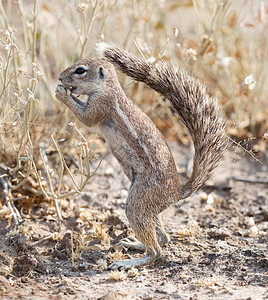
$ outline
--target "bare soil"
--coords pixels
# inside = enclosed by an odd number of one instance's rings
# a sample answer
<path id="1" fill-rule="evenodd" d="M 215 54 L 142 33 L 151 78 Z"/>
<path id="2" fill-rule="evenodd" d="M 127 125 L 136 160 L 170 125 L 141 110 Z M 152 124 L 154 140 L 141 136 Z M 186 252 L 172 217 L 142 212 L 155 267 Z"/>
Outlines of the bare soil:
<path id="1" fill-rule="evenodd" d="M 114 252 L 114 244 L 130 234 L 124 212 L 124 205 L 129 183 L 115 159 L 109 153 L 104 159 L 98 171 L 84 193 L 74 198 L 60 202 L 64 220 L 61 233 L 57 234 L 58 227 L 54 208 L 51 203 L 37 202 L 23 215 L 26 219 L 24 225 L 20 227 L 20 231 L 14 231 L 14 223 L 10 220 L 0 220 L 0 289 L 0 299 L 181 299 L 268 299 L 268 257 L 267 253 L 268 231 L 268 161 L 263 153 L 262 165 L 250 156 L 239 157 L 230 150 L 226 155 L 225 160 L 217 170 L 214 177 L 203 190 L 187 199 L 179 202 L 164 212 L 164 223 L 172 241 L 163 248 L 163 257 L 152 266 L 119 274 L 100 269 L 110 254 Z M 171 145 L 180 172 L 184 173 L 190 156 L 189 149 L 175 145 Z M 126 256 L 138 257 L 143 253 L 123 250 Z"/>

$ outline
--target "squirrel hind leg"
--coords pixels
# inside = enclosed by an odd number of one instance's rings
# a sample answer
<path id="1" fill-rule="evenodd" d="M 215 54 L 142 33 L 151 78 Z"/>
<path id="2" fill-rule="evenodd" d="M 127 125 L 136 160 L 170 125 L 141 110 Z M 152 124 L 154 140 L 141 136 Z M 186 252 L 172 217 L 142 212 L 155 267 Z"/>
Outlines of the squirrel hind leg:
<path id="1" fill-rule="evenodd" d="M 161 249 L 157 239 L 156 231 L 156 227 L 151 226 L 143 226 L 138 229 L 132 226 L 135 233 L 138 239 L 134 239 L 134 244 L 137 240 L 139 246 L 143 246 L 146 251 L 146 255 L 140 258 L 129 259 L 125 260 L 117 260 L 112 263 L 108 268 L 110 270 L 127 270 L 133 267 L 140 267 L 150 265 L 154 263 L 161 255 Z M 147 223 L 144 221 L 144 225 Z"/>
<path id="2" fill-rule="evenodd" d="M 154 197 L 156 190 L 150 191 L 150 184 L 146 185 L 144 180 L 140 181 L 135 181 L 131 186 L 126 205 L 126 215 L 130 225 L 134 232 L 136 239 L 128 239 L 122 242 L 129 246 L 133 245 L 139 247 L 139 250 L 146 249 L 146 254 L 142 258 L 138 258 L 126 260 L 118 260 L 112 263 L 109 267 L 109 269 L 117 269 L 121 270 L 128 269 L 132 267 L 139 267 L 153 264 L 161 255 L 161 245 L 169 241 L 169 238 L 163 227 L 162 223 L 161 216 L 155 207 L 155 205 L 147 205 L 147 203 L 151 204 L 155 201 L 150 197 Z M 147 193 L 143 193 L 145 189 Z M 159 192 L 160 195 L 161 190 Z"/>
<path id="3" fill-rule="evenodd" d="M 117 260 L 112 263 L 108 268 L 108 270 L 127 270 L 133 267 L 140 267 L 150 265 L 154 263 L 161 255 L 161 249 L 159 245 L 155 248 L 148 248 L 148 244 L 147 246 L 145 246 L 141 243 L 140 244 L 144 246 L 144 249 L 146 248 L 147 252 L 143 257 L 139 258 L 130 259 L 124 260 Z"/>
<path id="4" fill-rule="evenodd" d="M 116 248 L 119 249 L 132 250 L 145 251 L 146 249 L 145 245 L 136 238 L 131 236 L 129 237 L 127 237 L 121 240 L 116 244 Z M 156 232 L 157 236 L 157 240 L 160 246 L 162 246 L 168 243 L 170 240 L 169 236 L 166 232 L 163 226 L 162 219 L 160 215 L 159 214 L 157 221 Z"/>
<path id="5" fill-rule="evenodd" d="M 157 221 L 156 231 L 157 235 L 158 243 L 162 246 L 166 244 L 170 241 L 170 237 L 169 236 L 166 232 L 164 228 L 161 215 L 159 215 Z"/>
<path id="6" fill-rule="evenodd" d="M 126 270 L 132 267 L 138 267 L 143 266 L 150 265 L 156 261 L 161 255 L 161 249 L 157 237 L 157 232 L 156 225 L 153 221 L 154 217 L 149 217 L 148 214 L 144 217 L 140 218 L 138 222 L 135 222 L 138 220 L 136 215 L 132 213 L 131 217 L 127 214 L 130 224 L 134 232 L 137 239 L 133 239 L 133 241 L 128 240 L 127 245 L 135 244 L 139 246 L 143 246 L 146 251 L 146 255 L 141 258 L 130 259 L 126 260 L 117 260 L 110 265 L 107 269 L 114 270 L 116 269 L 121 270 Z"/>

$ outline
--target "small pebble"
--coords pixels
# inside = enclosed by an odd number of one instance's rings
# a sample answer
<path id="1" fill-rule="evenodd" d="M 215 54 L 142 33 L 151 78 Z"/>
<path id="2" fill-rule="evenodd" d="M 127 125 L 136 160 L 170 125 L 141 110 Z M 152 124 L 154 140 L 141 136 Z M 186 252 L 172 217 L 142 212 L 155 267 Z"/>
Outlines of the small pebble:
<path id="1" fill-rule="evenodd" d="M 208 194 L 207 199 L 207 204 L 213 204 L 214 202 L 214 196 L 213 198 L 212 194 Z"/>
<path id="2" fill-rule="evenodd" d="M 250 217 L 247 221 L 246 219 L 246 224 L 250 227 L 254 226 L 255 224 L 254 218 L 252 217 Z"/>
<path id="3" fill-rule="evenodd" d="M 251 237 L 257 236 L 260 232 L 260 231 L 256 225 L 255 225 L 251 227 L 250 228 L 248 232 L 248 235 Z"/>

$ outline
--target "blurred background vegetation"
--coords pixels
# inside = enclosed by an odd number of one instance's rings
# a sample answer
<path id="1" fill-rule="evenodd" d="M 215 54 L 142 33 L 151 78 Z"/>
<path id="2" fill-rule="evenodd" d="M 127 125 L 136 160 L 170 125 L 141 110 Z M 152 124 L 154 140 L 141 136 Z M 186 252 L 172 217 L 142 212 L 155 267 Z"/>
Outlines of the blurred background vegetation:
<path id="1" fill-rule="evenodd" d="M 60 72 L 79 59 L 94 55 L 95 43 L 102 41 L 122 47 L 150 59 L 162 59 L 185 69 L 207 84 L 210 93 L 218 97 L 227 119 L 228 134 L 241 145 L 248 144 L 261 155 L 267 148 L 268 116 L 268 48 L 268 2 L 256 0 L 154 0 L 148 1 L 130 0 L 89 0 L 85 1 L 71 0 L 0 0 L 0 162 L 12 168 L 17 178 L 15 184 L 17 188 L 25 183 L 30 177 L 35 178 L 39 186 L 48 186 L 49 194 L 57 198 L 64 191 L 63 187 L 58 187 L 58 194 L 53 192 L 53 171 L 49 166 L 58 166 L 58 177 L 54 183 L 59 184 L 59 179 L 72 163 L 78 160 L 81 175 L 85 180 L 89 178 L 90 171 L 84 162 L 103 150 L 103 142 L 95 135 L 90 135 L 91 130 L 80 124 L 66 108 L 54 98 L 54 94 Z M 146 111 L 169 140 L 176 140 L 187 145 L 190 141 L 185 129 L 170 112 L 168 105 L 163 98 L 140 83 L 135 82 L 121 75 L 120 79 L 128 94 Z M 51 159 L 53 153 L 57 153 L 57 158 Z M 42 167 L 47 175 L 40 174 Z M 77 190 L 84 186 L 85 181 L 81 183 Z"/>

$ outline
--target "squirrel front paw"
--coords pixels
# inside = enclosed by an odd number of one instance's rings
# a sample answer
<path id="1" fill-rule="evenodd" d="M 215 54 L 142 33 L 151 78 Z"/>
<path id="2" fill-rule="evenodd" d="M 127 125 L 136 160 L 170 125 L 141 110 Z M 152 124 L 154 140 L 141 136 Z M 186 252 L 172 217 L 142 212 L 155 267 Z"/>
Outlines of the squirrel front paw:
<path id="1" fill-rule="evenodd" d="M 64 102 L 68 99 L 69 99 L 71 94 L 70 90 L 66 89 L 62 84 L 58 84 L 55 92 L 55 96 L 59 101 Z"/>

